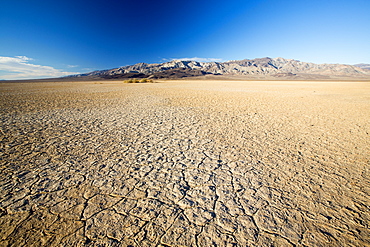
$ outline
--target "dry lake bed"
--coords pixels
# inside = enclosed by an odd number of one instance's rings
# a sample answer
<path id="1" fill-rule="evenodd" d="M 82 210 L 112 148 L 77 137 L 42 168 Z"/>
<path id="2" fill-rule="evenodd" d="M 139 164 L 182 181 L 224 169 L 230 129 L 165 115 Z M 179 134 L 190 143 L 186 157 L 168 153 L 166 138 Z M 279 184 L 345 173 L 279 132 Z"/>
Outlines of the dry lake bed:
<path id="1" fill-rule="evenodd" d="M 0 166 L 0 246 L 370 246 L 370 82 L 298 82 L 208 81 L 183 80 L 144 84 L 125 84 L 117 81 L 85 82 L 0 83 Z"/>

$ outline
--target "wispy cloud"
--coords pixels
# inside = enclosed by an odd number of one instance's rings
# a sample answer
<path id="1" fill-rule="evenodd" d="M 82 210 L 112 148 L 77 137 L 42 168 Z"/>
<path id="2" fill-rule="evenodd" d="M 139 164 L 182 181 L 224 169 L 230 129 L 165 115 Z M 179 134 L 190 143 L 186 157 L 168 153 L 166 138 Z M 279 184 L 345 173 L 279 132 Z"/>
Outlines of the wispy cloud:
<path id="1" fill-rule="evenodd" d="M 223 60 L 224 59 L 216 58 L 203 58 L 197 57 L 194 57 L 190 58 L 185 58 L 171 59 L 173 60 L 190 61 L 207 62 L 222 62 Z"/>
<path id="2" fill-rule="evenodd" d="M 34 59 L 24 56 L 6 57 L 0 56 L 0 79 L 26 79 L 47 78 L 60 77 L 69 75 L 77 73 L 75 72 L 65 72 L 54 68 L 50 66 L 45 66 L 28 63 Z"/>
<path id="3" fill-rule="evenodd" d="M 78 65 L 67 65 L 68 68 L 74 68 L 78 67 Z"/>
<path id="4" fill-rule="evenodd" d="M 168 61 L 178 60 L 183 61 L 190 61 L 207 62 L 222 62 L 225 60 L 218 58 L 203 58 L 197 57 L 194 57 L 190 58 L 173 58 L 169 59 L 163 58 L 162 59 L 163 62 Z"/>
<path id="5" fill-rule="evenodd" d="M 86 71 L 90 72 L 98 70 L 97 68 L 84 68 L 80 70 L 87 72 Z"/>

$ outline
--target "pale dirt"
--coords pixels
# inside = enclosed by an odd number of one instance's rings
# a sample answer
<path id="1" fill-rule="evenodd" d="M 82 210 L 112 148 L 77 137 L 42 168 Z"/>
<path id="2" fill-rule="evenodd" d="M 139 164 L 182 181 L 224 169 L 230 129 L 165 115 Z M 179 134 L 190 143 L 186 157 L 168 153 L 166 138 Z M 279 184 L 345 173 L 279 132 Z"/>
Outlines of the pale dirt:
<path id="1" fill-rule="evenodd" d="M 370 246 L 370 82 L 270 82 L 192 81 L 169 81 L 152 84 L 125 84 L 118 82 L 0 83 L 1 128 L 0 185 L 0 246 Z"/>

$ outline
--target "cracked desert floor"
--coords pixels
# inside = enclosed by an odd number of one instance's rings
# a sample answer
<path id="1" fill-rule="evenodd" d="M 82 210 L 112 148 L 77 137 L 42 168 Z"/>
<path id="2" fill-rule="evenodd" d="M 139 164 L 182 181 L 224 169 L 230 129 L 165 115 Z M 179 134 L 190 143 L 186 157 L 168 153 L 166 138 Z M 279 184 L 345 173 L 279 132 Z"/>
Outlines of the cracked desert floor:
<path id="1" fill-rule="evenodd" d="M 209 81 L 182 80 L 145 84 L 127 84 L 113 81 L 85 82 L 0 83 L 1 125 L 0 226 L 0 246 L 370 246 L 370 82 L 295 82 Z"/>

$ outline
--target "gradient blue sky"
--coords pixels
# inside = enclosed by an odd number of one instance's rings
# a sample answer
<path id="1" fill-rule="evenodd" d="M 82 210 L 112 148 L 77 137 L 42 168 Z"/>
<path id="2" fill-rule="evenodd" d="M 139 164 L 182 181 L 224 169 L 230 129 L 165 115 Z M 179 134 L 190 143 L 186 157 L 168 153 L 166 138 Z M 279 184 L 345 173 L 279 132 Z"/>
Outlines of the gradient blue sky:
<path id="1" fill-rule="evenodd" d="M 204 61 L 218 59 L 223 61 L 262 57 L 282 57 L 317 63 L 343 63 L 347 64 L 370 63 L 370 0 L 362 0 L 222 0 L 204 1 L 200 0 L 172 1 L 113 0 L 97 1 L 66 0 L 62 1 L 30 0 L 0 0 L 0 79 L 33 78 L 60 76 L 72 73 L 114 68 L 140 62 L 152 63 L 176 59 L 196 57 Z"/>

